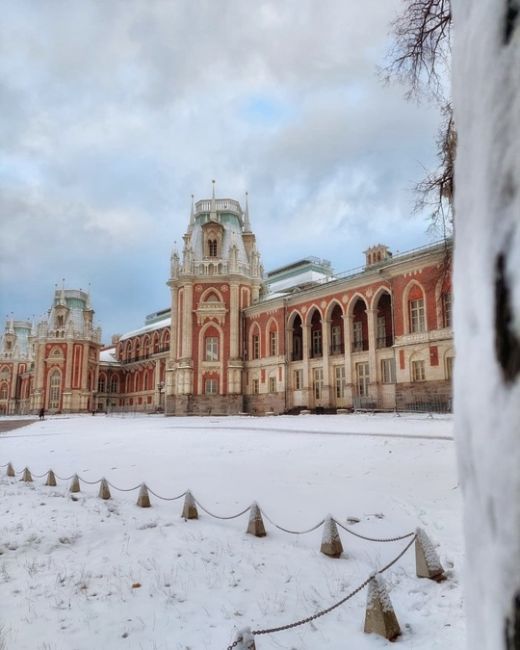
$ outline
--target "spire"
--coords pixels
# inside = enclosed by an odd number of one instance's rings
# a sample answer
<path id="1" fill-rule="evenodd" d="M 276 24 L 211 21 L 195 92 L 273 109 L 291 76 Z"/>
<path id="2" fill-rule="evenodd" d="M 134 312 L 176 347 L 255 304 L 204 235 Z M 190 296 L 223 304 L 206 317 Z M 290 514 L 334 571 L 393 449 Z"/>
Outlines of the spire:
<path id="1" fill-rule="evenodd" d="M 90 294 L 90 284 L 89 282 L 89 287 L 87 291 L 87 295 L 85 309 L 88 311 L 92 311 L 92 308 Z"/>
<path id="2" fill-rule="evenodd" d="M 64 286 L 65 280 L 66 279 L 62 278 L 62 286 L 59 295 L 58 305 L 60 306 L 64 306 L 66 307 L 65 293 Z"/>
<path id="3" fill-rule="evenodd" d="M 245 205 L 244 226 L 244 232 L 251 232 L 251 227 L 249 215 L 248 197 L 248 193 L 246 190 L 245 197 Z"/>
<path id="4" fill-rule="evenodd" d="M 191 194 L 191 207 L 190 220 L 189 224 L 190 230 L 195 224 L 195 217 L 194 200 L 194 196 L 195 195 Z"/>
<path id="5" fill-rule="evenodd" d="M 215 194 L 215 180 L 212 180 L 212 195 L 210 211 L 210 220 L 212 221 L 216 221 L 217 219 L 216 203 Z"/>

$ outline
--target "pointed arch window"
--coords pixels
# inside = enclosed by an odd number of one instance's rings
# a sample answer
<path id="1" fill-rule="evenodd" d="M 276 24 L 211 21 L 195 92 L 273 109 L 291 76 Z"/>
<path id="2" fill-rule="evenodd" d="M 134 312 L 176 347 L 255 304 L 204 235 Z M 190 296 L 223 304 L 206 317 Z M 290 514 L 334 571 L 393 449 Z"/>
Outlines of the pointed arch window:
<path id="1" fill-rule="evenodd" d="M 61 373 L 57 370 L 51 374 L 49 384 L 49 397 L 48 406 L 50 410 L 59 409 L 60 402 L 61 384 Z"/>

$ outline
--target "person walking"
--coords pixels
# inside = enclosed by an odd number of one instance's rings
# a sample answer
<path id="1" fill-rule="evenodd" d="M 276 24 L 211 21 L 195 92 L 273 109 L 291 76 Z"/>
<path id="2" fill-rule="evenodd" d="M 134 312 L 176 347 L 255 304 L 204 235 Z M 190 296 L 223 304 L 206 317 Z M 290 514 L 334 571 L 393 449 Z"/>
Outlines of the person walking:
<path id="1" fill-rule="evenodd" d="M 42 420 L 44 419 L 45 411 L 45 410 L 42 406 L 39 411 L 39 419 Z"/>

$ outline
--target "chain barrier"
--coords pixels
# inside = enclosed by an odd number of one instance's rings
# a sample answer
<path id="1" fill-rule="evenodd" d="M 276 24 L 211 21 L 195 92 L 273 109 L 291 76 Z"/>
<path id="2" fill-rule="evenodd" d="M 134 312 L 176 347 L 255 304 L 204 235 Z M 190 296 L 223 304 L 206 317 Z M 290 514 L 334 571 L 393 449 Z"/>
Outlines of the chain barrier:
<path id="1" fill-rule="evenodd" d="M 180 499 L 186 495 L 187 491 L 185 491 L 181 494 L 177 496 L 173 497 L 165 497 L 161 496 L 155 492 L 149 487 L 147 486 L 148 491 L 157 498 L 161 500 L 168 501 L 174 501 Z"/>
<path id="2" fill-rule="evenodd" d="M 82 482 L 89 485 L 95 485 L 101 483 L 101 479 L 94 481 L 90 481 L 78 475 L 78 479 Z"/>
<path id="3" fill-rule="evenodd" d="M 357 533 L 334 518 L 333 521 L 342 529 L 349 534 L 366 541 L 382 543 L 400 541 L 416 534 L 411 532 L 398 536 L 386 538 L 377 538 Z M 325 519 L 323 519 L 311 528 L 300 531 L 292 530 L 284 527 L 274 522 L 264 510 L 260 509 L 261 514 L 265 517 L 267 521 L 277 529 L 289 534 L 298 535 L 307 534 L 316 530 L 324 524 Z M 240 517 L 250 510 L 251 506 L 249 506 L 237 514 L 229 516 L 220 516 L 213 513 L 208 510 L 194 497 L 194 502 L 203 511 L 211 517 L 222 520 L 231 520 Z M 157 498 L 164 501 L 176 501 L 187 495 L 188 490 L 174 497 L 164 497 L 160 495 L 147 486 L 148 491 Z M 142 483 L 130 488 L 119 488 L 107 480 L 108 485 L 116 491 L 125 492 L 131 492 L 141 487 Z M 89 485 L 95 485 L 101 483 L 101 479 L 94 481 L 90 481 L 78 475 L 79 480 Z M 56 479 L 63 481 L 68 481 L 74 478 L 75 474 L 68 477 L 62 477 L 55 474 Z M 41 475 L 32 474 L 36 478 L 42 478 L 46 476 L 47 472 Z M 20 476 L 25 470 L 25 468 L 14 473 Z M 8 463 L 0 467 L 7 467 Z"/>
<path id="4" fill-rule="evenodd" d="M 407 538 L 416 534 L 413 531 L 404 535 L 399 536 L 390 538 L 374 538 L 366 536 L 360 534 L 355 532 L 335 519 L 333 521 L 344 530 L 348 533 L 359 538 L 367 541 L 378 542 L 390 542 L 399 541 Z"/>
<path id="5" fill-rule="evenodd" d="M 229 516 L 219 516 L 212 513 L 202 506 L 198 500 L 194 497 L 194 503 L 198 506 L 207 514 L 212 517 L 222 520 L 229 520 L 237 518 L 241 516 L 250 510 L 251 506 L 249 506 L 242 511 L 235 515 Z"/>
<path id="6" fill-rule="evenodd" d="M 43 478 L 47 476 L 48 472 L 46 472 L 42 474 L 35 474 L 31 472 L 31 476 L 34 478 Z"/>
<path id="7" fill-rule="evenodd" d="M 413 532 L 413 538 L 395 558 L 381 569 L 368 577 L 365 581 L 339 601 L 327 608 L 319 611 L 313 615 L 286 625 L 260 630 L 252 630 L 251 633 L 254 636 L 264 635 L 278 632 L 294 628 L 303 625 L 319 618 L 332 611 L 346 602 L 358 593 L 372 581 L 377 574 L 382 574 L 392 567 L 396 562 L 400 560 L 415 541 L 417 535 Z M 234 645 L 229 645 L 226 650 L 232 650 L 240 641 L 238 638 Z"/>
<path id="8" fill-rule="evenodd" d="M 57 480 L 67 481 L 71 480 L 76 475 L 72 475 L 68 477 L 62 477 L 58 475 L 55 472 L 55 478 L 59 479 Z"/>
<path id="9" fill-rule="evenodd" d="M 306 534 L 312 532 L 320 527 L 325 523 L 325 519 L 323 519 L 317 524 L 311 528 L 301 531 L 294 531 L 283 527 L 277 524 L 267 515 L 263 509 L 260 510 L 263 516 L 276 528 L 284 532 L 297 535 Z"/>

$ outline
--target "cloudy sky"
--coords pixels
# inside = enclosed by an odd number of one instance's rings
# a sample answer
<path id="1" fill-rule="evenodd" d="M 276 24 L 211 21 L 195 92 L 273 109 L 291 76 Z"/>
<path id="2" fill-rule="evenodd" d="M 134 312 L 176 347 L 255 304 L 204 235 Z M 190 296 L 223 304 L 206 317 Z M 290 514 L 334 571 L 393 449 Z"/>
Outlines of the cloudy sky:
<path id="1" fill-rule="evenodd" d="M 252 223 L 266 270 L 310 254 L 329 259 L 338 272 L 363 264 L 362 250 L 379 241 L 402 251 L 431 241 L 425 216 L 412 216 L 413 186 L 435 162 L 436 108 L 405 102 L 402 87 L 384 85 L 376 72 L 388 52 L 390 22 L 401 7 L 397 0 L 10 0 L 3 4 L 0 37 L 0 316 L 14 312 L 15 318 L 38 317 L 50 304 L 55 282 L 74 288 L 91 287 L 93 305 L 106 342 L 112 333 L 138 328 L 146 314 L 169 305 L 167 281 L 170 251 L 175 241 L 180 242 L 188 220 L 192 192 L 197 199 L 210 196 L 212 179 L 216 179 L 217 196 L 240 199 L 248 190 Z"/>

